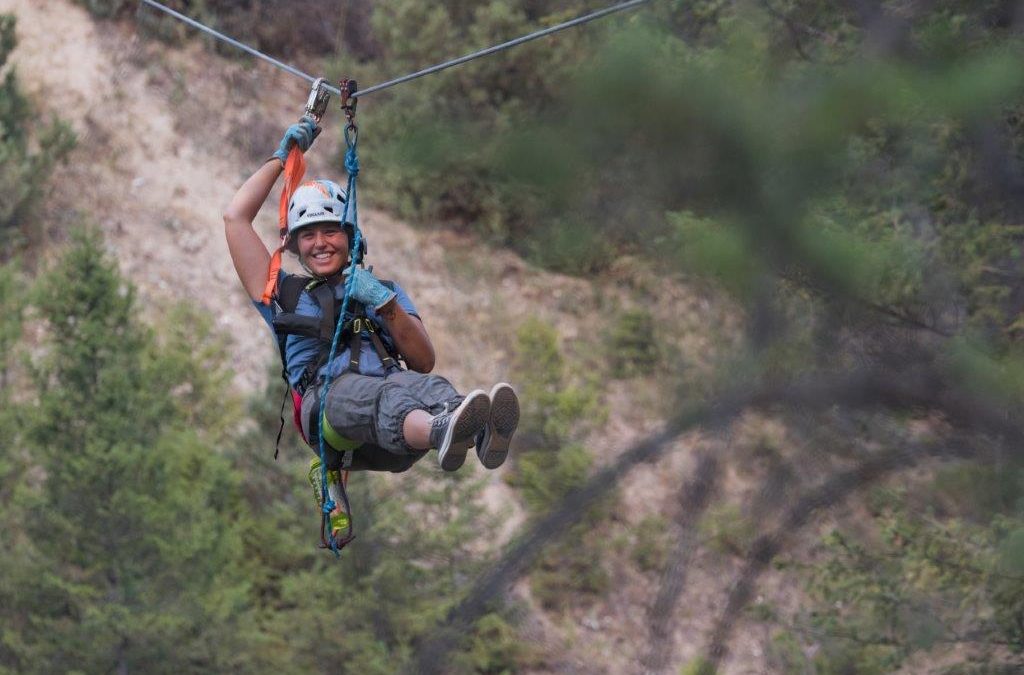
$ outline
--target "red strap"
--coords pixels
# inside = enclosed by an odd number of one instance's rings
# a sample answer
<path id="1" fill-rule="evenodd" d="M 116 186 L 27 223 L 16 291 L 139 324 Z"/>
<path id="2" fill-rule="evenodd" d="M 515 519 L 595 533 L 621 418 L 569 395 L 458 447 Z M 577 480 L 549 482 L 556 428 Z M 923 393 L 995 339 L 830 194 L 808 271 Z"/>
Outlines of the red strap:
<path id="1" fill-rule="evenodd" d="M 302 427 L 301 413 L 302 403 L 302 397 L 296 390 L 292 389 L 291 390 L 293 405 L 293 421 L 300 434 L 304 441 L 308 442 L 303 432 Z"/>
<path id="2" fill-rule="evenodd" d="M 282 242 L 272 255 L 268 272 L 268 276 L 261 302 L 268 307 L 276 291 L 281 264 L 282 254 L 288 239 L 287 225 L 288 207 L 293 193 L 303 179 L 306 167 L 303 153 L 298 147 L 293 145 L 287 158 L 284 169 L 285 178 L 279 208 L 279 234 Z"/>

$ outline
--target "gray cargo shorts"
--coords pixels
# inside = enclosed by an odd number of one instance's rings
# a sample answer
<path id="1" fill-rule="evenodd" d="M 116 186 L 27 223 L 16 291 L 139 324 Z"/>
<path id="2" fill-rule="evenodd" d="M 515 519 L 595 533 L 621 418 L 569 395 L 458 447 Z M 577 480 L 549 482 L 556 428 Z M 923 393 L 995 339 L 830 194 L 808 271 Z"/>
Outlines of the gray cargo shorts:
<path id="1" fill-rule="evenodd" d="M 448 402 L 458 400 L 460 396 L 456 389 L 442 376 L 405 370 L 394 372 L 382 377 L 345 372 L 333 381 L 328 392 L 325 411 L 328 422 L 340 434 L 349 439 L 375 445 L 398 455 L 423 454 L 406 443 L 403 430 L 404 419 L 412 410 L 421 409 L 433 414 L 440 413 Z M 317 415 L 320 388 L 313 384 L 303 398 L 301 416 L 304 436 L 311 440 L 318 438 Z"/>

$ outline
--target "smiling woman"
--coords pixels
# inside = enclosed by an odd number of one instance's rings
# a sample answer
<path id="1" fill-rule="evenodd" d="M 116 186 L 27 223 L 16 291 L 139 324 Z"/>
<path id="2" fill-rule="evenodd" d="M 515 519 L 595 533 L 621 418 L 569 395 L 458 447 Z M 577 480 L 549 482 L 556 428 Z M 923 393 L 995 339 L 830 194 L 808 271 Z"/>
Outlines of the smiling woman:
<path id="1" fill-rule="evenodd" d="M 288 249 L 297 255 L 301 264 L 312 276 L 327 277 L 338 274 L 348 260 L 349 252 L 354 242 L 354 227 L 343 220 L 347 195 L 337 184 L 329 180 L 315 180 L 304 183 L 296 189 L 289 202 L 287 228 L 289 235 Z M 357 262 L 361 258 L 362 250 L 356 253 Z"/>
<path id="2" fill-rule="evenodd" d="M 345 219 L 347 195 L 334 181 L 322 179 L 306 182 L 296 188 L 287 204 L 285 249 L 296 255 L 309 277 L 278 272 L 275 294 L 267 304 L 262 300 L 272 256 L 253 229 L 252 222 L 282 172 L 293 148 L 306 152 L 320 131 L 313 118 L 305 117 L 286 131 L 277 150 L 238 190 L 224 214 L 226 239 L 237 274 L 260 314 L 277 335 L 295 407 L 297 425 L 311 447 L 318 448 L 323 435 L 325 468 L 335 471 L 344 468 L 398 472 L 406 470 L 433 448 L 443 471 L 457 471 L 473 445 L 483 466 L 491 470 L 503 465 L 519 418 L 519 402 L 510 384 L 498 383 L 488 393 L 478 388 L 463 397 L 444 377 L 430 373 L 435 363 L 434 348 L 410 297 L 397 282 L 379 280 L 361 265 L 367 248 L 357 226 Z M 332 359 L 334 341 L 342 345 Z"/>
<path id="3" fill-rule="evenodd" d="M 337 272 L 339 264 L 343 264 L 348 257 L 349 245 L 341 227 L 332 223 L 318 223 L 300 231 L 296 239 L 297 254 L 303 266 L 316 276 L 329 276 Z"/>

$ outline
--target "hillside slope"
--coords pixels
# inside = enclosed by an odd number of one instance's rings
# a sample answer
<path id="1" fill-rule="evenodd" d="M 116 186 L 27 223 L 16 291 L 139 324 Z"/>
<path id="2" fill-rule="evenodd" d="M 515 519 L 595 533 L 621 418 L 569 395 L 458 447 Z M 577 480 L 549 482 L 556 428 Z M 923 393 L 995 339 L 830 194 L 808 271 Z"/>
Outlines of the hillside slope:
<path id="1" fill-rule="evenodd" d="M 57 171 L 45 210 L 57 234 L 84 218 L 95 218 L 123 271 L 138 287 L 145 306 L 154 314 L 171 302 L 185 301 L 205 312 L 231 341 L 236 385 L 242 393 L 260 390 L 275 358 L 271 338 L 236 280 L 221 232 L 221 213 L 237 186 L 275 144 L 282 129 L 299 114 L 306 92 L 303 83 L 261 65 L 217 57 L 193 43 L 173 48 L 137 35 L 132 24 L 97 24 L 71 0 L 0 0 L 0 11 L 17 14 L 19 45 L 13 60 L 27 92 L 42 109 L 70 121 L 81 141 L 68 163 Z M 437 369 L 464 390 L 515 377 L 511 367 L 516 327 L 535 316 L 556 327 L 567 351 L 579 364 L 593 358 L 610 309 L 634 303 L 632 272 L 622 271 L 595 283 L 537 270 L 508 252 L 487 248 L 472 238 L 427 227 L 413 228 L 380 210 L 360 209 L 376 274 L 401 281 L 416 301 L 438 350 Z M 611 592 L 584 612 L 558 619 L 537 613 L 523 630 L 560 657 L 549 662 L 557 672 L 635 672 L 637 659 L 645 650 L 647 611 L 656 591 L 654 579 L 637 571 L 625 556 L 609 551 L 614 580 Z M 611 383 L 603 393 L 609 421 L 591 435 L 589 446 L 600 465 L 657 425 L 666 405 L 661 377 Z M 687 289 L 664 280 L 646 278 L 641 284 L 659 300 L 652 310 L 696 368 L 731 325 L 726 313 Z M 688 449 L 700 440 L 690 436 L 664 463 L 642 467 L 622 482 L 628 508 L 609 525 L 609 539 L 628 537 L 628 527 L 650 513 L 677 516 L 676 488 L 692 463 Z M 685 612 L 674 625 L 677 664 L 697 652 L 726 582 L 714 559 L 699 559 L 690 577 Z M 328 126 L 309 156 L 311 175 L 331 174 L 327 160 L 337 155 L 339 113 L 332 108 Z M 759 664 L 757 640 L 742 638 L 733 643 L 734 657 L 725 672 L 754 672 L 748 664 Z M 272 248 L 276 229 L 276 192 L 258 219 L 257 228 Z M 516 495 L 494 474 L 488 494 L 493 505 L 515 506 Z M 364 175 L 363 197 L 373 199 L 373 175 Z M 373 138 L 361 139 L 361 152 L 373 153 Z M 364 105 L 361 115 L 373 115 L 373 105 Z M 516 590 L 529 602 L 526 584 Z"/>

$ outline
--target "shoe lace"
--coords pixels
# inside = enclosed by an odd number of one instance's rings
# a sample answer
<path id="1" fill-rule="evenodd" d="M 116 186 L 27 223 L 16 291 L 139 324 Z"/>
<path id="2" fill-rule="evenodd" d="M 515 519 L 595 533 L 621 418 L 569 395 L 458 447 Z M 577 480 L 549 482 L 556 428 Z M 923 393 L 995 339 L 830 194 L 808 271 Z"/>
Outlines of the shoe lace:
<path id="1" fill-rule="evenodd" d="M 450 422 L 454 412 L 464 400 L 464 396 L 459 396 L 448 401 L 443 404 L 441 411 L 434 416 L 431 421 L 431 431 L 430 435 L 433 443 L 435 436 L 442 434 Z"/>
<path id="2" fill-rule="evenodd" d="M 453 412 L 447 410 L 433 417 L 431 422 L 432 430 L 439 430 L 444 428 L 448 423 Z"/>

